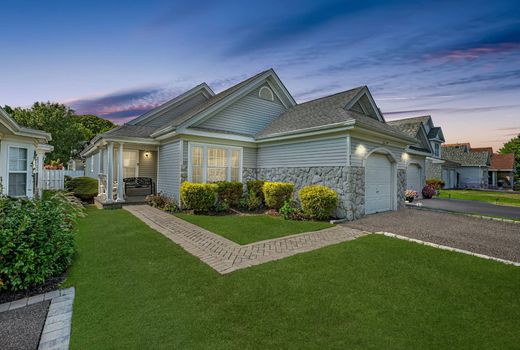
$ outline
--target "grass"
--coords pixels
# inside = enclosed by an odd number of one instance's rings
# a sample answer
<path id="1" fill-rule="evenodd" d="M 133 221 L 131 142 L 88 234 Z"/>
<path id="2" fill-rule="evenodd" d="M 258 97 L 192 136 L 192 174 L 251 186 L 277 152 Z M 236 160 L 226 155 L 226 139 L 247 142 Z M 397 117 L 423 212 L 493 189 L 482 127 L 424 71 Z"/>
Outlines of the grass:
<path id="1" fill-rule="evenodd" d="M 238 215 L 213 216 L 181 214 L 175 214 L 180 218 L 233 241 L 239 244 L 248 244 L 253 242 L 306 232 L 310 232 L 332 227 L 331 223 L 312 221 L 301 221 L 283 220 L 282 218 L 263 215 L 240 216 Z"/>
<path id="2" fill-rule="evenodd" d="M 520 206 L 520 193 L 508 193 L 488 191 L 466 190 L 441 190 L 439 197 L 442 198 L 449 198 L 456 199 L 471 200 L 485 202 L 502 205 L 516 206 Z"/>
<path id="3" fill-rule="evenodd" d="M 520 300 L 518 296 L 520 281 L 520 268 L 381 236 L 372 235 L 224 275 L 220 275 L 162 235 L 146 226 L 126 211 L 89 209 L 87 217 L 80 220 L 77 241 L 78 254 L 65 283 L 76 287 L 72 327 L 71 349 L 385 349 L 516 349 L 520 341 Z"/>

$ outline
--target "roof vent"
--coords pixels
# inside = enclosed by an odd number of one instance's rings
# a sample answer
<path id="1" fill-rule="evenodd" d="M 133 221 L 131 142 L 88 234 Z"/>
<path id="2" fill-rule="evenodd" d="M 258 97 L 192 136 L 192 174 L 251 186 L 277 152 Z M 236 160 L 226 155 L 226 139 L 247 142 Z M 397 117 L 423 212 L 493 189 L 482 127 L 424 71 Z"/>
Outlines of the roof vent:
<path id="1" fill-rule="evenodd" d="M 266 100 L 270 101 L 274 101 L 274 95 L 272 91 L 269 87 L 264 86 L 260 88 L 259 93 L 259 97 Z"/>

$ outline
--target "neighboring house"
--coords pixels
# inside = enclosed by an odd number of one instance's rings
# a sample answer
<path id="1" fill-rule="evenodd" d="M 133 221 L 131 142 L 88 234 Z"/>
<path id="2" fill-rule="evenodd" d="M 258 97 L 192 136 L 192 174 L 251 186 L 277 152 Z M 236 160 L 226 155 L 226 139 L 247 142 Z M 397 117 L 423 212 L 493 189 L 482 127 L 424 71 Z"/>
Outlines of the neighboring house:
<path id="1" fill-rule="evenodd" d="M 447 185 L 448 188 L 488 188 L 489 179 L 489 170 L 491 161 L 492 149 L 488 148 L 471 148 L 470 143 L 460 143 L 456 144 L 442 145 L 442 157 L 446 160 L 455 163 L 457 182 L 456 186 Z"/>
<path id="2" fill-rule="evenodd" d="M 514 178 L 516 170 L 515 165 L 515 158 L 513 153 L 505 154 L 498 154 L 494 153 L 491 157 L 491 164 L 489 170 L 489 187 L 495 189 L 514 189 Z"/>
<path id="3" fill-rule="evenodd" d="M 3 194 L 15 197 L 23 197 L 32 198 L 39 187 L 38 180 L 42 174 L 45 153 L 52 151 L 53 147 L 47 143 L 51 140 L 51 135 L 43 131 L 22 127 L 17 124 L 13 118 L 0 107 L 0 187 Z M 33 177 L 35 173 L 39 174 L 34 180 Z"/>
<path id="4" fill-rule="evenodd" d="M 417 140 L 386 123 L 366 86 L 360 87 L 303 103 L 297 103 L 271 68 L 217 94 L 205 83 L 197 86 L 166 103 L 121 126 L 95 137 L 81 153 L 86 159 L 86 175 L 99 179 L 100 194 L 95 201 L 100 205 L 119 205 L 132 199 L 124 194 L 123 179 L 131 177 L 150 177 L 156 185 L 157 191 L 179 200 L 180 185 L 182 181 L 205 182 L 228 180 L 245 182 L 251 179 L 294 182 L 297 189 L 309 184 L 322 184 L 335 190 L 339 197 L 339 206 L 335 216 L 353 219 L 371 213 L 397 209 L 403 205 L 406 174 L 407 146 L 416 144 Z"/>
<path id="5" fill-rule="evenodd" d="M 441 165 L 446 162 L 441 159 L 441 146 L 445 141 L 441 128 L 434 126 L 431 116 L 422 116 L 389 121 L 388 124 L 397 128 L 404 133 L 414 138 L 416 143 L 408 146 L 407 151 L 409 156 L 406 162 L 407 174 L 407 188 L 415 190 L 420 194 L 425 184 L 425 179 L 436 178 L 440 179 L 442 176 Z"/>

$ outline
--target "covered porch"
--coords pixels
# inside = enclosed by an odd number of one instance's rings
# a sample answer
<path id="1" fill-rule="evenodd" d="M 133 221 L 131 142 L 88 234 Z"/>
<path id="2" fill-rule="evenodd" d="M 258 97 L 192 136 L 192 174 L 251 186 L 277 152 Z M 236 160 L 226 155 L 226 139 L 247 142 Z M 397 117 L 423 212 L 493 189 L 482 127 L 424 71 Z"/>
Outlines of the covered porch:
<path id="1" fill-rule="evenodd" d="M 111 141 L 107 140 L 99 144 L 90 159 L 90 166 L 91 172 L 97 173 L 98 185 L 98 195 L 95 199 L 95 204 L 101 208 L 120 208 L 124 204 L 133 204 L 144 203 L 146 196 L 156 193 L 157 175 L 157 145 L 151 144 L 120 141 Z"/>

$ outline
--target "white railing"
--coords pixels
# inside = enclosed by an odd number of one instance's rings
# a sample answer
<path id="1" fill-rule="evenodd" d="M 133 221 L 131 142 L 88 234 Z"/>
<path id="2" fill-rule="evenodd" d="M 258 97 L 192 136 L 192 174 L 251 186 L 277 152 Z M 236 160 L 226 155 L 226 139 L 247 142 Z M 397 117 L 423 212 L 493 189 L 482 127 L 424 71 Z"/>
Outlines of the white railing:
<path id="1" fill-rule="evenodd" d="M 42 189 L 46 189 L 59 190 L 64 189 L 65 176 L 74 177 L 79 177 L 84 176 L 84 170 L 58 170 L 44 169 L 42 176 Z"/>

